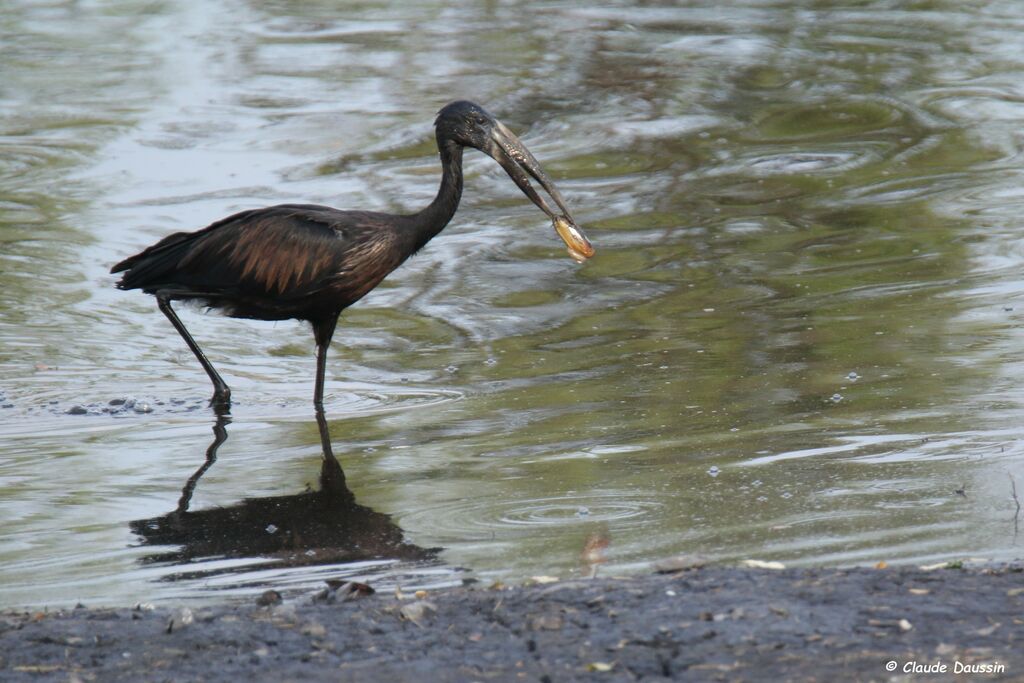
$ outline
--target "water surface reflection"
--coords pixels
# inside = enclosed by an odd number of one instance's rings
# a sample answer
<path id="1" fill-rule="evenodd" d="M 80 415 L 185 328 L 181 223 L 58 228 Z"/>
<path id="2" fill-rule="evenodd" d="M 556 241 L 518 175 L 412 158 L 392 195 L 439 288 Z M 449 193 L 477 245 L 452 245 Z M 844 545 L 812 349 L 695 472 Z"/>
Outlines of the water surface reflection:
<path id="1" fill-rule="evenodd" d="M 245 499 L 238 503 L 195 511 L 189 509 L 196 486 L 216 461 L 218 450 L 228 438 L 229 417 L 219 416 L 213 427 L 214 437 L 205 454 L 205 462 L 186 480 L 176 510 L 162 516 L 132 521 L 129 526 L 145 546 L 178 546 L 174 549 L 139 557 L 141 564 L 164 567 L 162 581 L 203 580 L 216 576 L 273 572 L 273 580 L 265 579 L 267 587 L 282 587 L 282 568 L 317 567 L 332 579 L 359 571 L 358 577 L 372 564 L 423 563 L 436 560 L 440 548 L 424 549 L 406 540 L 403 531 L 386 515 L 359 504 L 346 483 L 345 473 L 333 453 L 327 422 L 322 411 L 316 413 L 323 451 L 318 489 L 290 495 Z M 249 577 L 244 584 L 250 589 L 262 583 Z M 220 580 L 219 588 L 238 588 Z M 402 567 L 391 567 L 393 573 Z"/>
<path id="2" fill-rule="evenodd" d="M 430 586 L 461 579 L 452 567 L 469 567 L 484 580 L 579 575 L 592 538 L 601 539 L 603 573 L 643 570 L 662 557 L 686 551 L 724 562 L 754 558 L 804 565 L 1018 558 L 1009 475 L 1024 483 L 1024 247 L 1021 238 L 1024 4 L 1010 0 L 924 3 L 660 2 L 583 7 L 576 3 L 305 2 L 125 3 L 8 3 L 0 17 L 0 514 L 0 605 L 98 603 L 236 595 L 279 578 L 296 588 L 320 583 L 320 572 L 341 571 L 374 583 Z M 195 581 L 161 581 L 179 568 L 138 561 L 166 550 L 139 544 L 128 522 L 166 518 L 210 437 L 206 378 L 150 300 L 114 290 L 108 266 L 166 234 L 197 228 L 234 211 L 290 201 L 398 212 L 418 210 L 432 199 L 440 173 L 430 125 L 433 113 L 457 96 L 478 100 L 516 131 L 551 175 L 600 251 L 588 264 L 573 268 L 551 229 L 484 155 L 468 155 L 463 207 L 445 231 L 345 316 L 331 348 L 325 402 L 334 444 L 359 505 L 384 512 L 416 548 L 444 547 L 437 562 L 408 563 L 392 574 L 376 561 L 262 570 L 245 556 L 220 559 L 248 569 Z M 231 435 L 193 493 L 188 516 L 242 501 L 293 497 L 321 472 L 321 436 L 308 411 L 313 367 L 310 333 L 297 323 L 262 324 L 183 311 L 182 317 L 236 392 Z M 127 397 L 150 405 L 148 414 L 110 405 Z"/>

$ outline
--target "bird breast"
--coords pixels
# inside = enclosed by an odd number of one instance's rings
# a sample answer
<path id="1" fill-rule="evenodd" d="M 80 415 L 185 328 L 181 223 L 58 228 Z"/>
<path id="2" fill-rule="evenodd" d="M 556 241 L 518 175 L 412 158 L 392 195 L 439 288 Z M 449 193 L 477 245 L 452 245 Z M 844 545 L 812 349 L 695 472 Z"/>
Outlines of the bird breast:
<path id="1" fill-rule="evenodd" d="M 394 235 L 385 233 L 376 236 L 372 239 L 353 243 L 346 249 L 337 269 L 332 286 L 346 301 L 346 305 L 353 303 L 361 298 L 375 287 L 405 260 L 404 255 L 398 245 Z"/>

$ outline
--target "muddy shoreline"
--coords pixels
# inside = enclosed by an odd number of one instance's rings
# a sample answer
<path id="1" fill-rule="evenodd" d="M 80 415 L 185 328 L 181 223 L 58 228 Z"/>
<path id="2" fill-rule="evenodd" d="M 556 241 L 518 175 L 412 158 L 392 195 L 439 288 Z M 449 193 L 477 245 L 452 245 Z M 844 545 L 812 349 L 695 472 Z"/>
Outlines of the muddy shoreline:
<path id="1" fill-rule="evenodd" d="M 467 587 L 415 595 L 362 594 L 350 585 L 279 603 L 193 608 L 132 608 L 0 613 L 0 678 L 6 681 L 289 681 L 424 681 L 761 680 L 1024 680 L 1024 563 L 973 569 L 868 568 L 776 570 L 711 567 L 637 577 L 567 581 L 512 588 Z"/>

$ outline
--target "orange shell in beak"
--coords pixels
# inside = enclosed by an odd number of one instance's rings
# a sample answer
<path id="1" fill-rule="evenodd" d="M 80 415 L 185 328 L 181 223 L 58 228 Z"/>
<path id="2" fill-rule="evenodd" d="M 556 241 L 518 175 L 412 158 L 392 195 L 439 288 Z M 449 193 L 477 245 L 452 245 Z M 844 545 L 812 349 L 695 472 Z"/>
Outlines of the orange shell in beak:
<path id="1" fill-rule="evenodd" d="M 580 228 L 563 215 L 553 217 L 553 225 L 557 233 L 567 246 L 569 255 L 578 263 L 582 263 L 596 253 L 593 247 Z"/>

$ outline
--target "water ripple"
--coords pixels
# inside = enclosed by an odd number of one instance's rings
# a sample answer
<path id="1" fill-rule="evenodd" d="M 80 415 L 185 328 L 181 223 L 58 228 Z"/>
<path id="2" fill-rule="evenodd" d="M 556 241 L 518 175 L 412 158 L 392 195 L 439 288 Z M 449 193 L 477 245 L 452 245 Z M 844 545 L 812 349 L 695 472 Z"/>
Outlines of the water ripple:
<path id="1" fill-rule="evenodd" d="M 493 532 L 534 533 L 538 532 L 556 534 L 563 528 L 600 523 L 613 523 L 618 531 L 641 528 L 658 515 L 666 503 L 660 496 L 645 493 L 645 497 L 637 497 L 636 491 L 620 490 L 604 490 L 522 500 L 462 499 L 420 509 L 402 515 L 401 523 L 405 528 L 429 530 L 430 535 L 440 538 L 464 538 L 467 531 L 474 537 L 484 537 Z"/>

